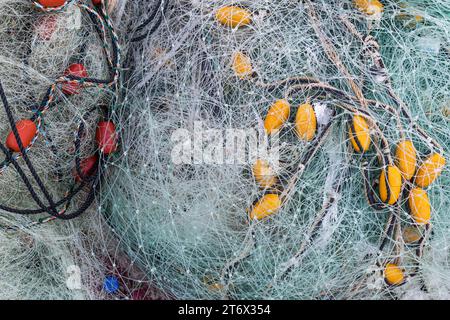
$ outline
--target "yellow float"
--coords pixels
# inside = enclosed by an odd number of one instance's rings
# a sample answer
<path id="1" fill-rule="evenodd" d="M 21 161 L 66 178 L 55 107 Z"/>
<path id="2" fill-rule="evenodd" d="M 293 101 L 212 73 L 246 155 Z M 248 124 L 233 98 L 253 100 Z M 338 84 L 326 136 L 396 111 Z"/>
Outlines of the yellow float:
<path id="1" fill-rule="evenodd" d="M 241 52 L 237 52 L 233 54 L 232 61 L 232 68 L 236 76 L 242 79 L 244 79 L 250 76 L 253 72 L 251 61 L 249 57 L 243 53 Z"/>
<path id="2" fill-rule="evenodd" d="M 267 188 L 273 186 L 277 181 L 277 179 L 272 168 L 270 167 L 269 163 L 265 160 L 258 159 L 253 166 L 253 174 L 255 178 L 255 179 L 259 184 L 262 187 Z"/>
<path id="3" fill-rule="evenodd" d="M 384 277 L 386 282 L 390 285 L 397 285 L 401 284 L 404 280 L 404 274 L 402 270 L 395 264 L 391 263 L 388 263 L 385 268 L 384 273 Z"/>
<path id="4" fill-rule="evenodd" d="M 299 106 L 296 116 L 295 123 L 296 128 L 296 132 L 299 138 L 307 141 L 311 141 L 314 138 L 317 127 L 317 121 L 315 113 L 313 108 L 310 103 L 306 103 Z"/>
<path id="5" fill-rule="evenodd" d="M 415 222 L 419 225 L 425 225 L 429 223 L 431 216 L 431 207 L 429 199 L 426 191 L 418 187 L 414 187 L 411 191 L 409 195 L 408 203 L 410 210 L 411 215 Z"/>
<path id="6" fill-rule="evenodd" d="M 395 156 L 397 165 L 401 172 L 405 180 L 409 180 L 413 177 L 416 170 L 417 161 L 416 158 L 417 153 L 412 141 L 408 140 L 403 140 L 397 145 L 396 152 Z"/>
<path id="7" fill-rule="evenodd" d="M 270 135 L 278 131 L 281 126 L 288 120 L 290 113 L 290 106 L 287 101 L 283 99 L 284 100 L 277 100 L 270 108 L 268 112 L 265 120 L 264 125 L 266 132 Z"/>
<path id="8" fill-rule="evenodd" d="M 430 156 L 422 163 L 417 172 L 414 182 L 416 185 L 422 188 L 425 188 L 435 181 L 435 180 L 441 173 L 446 163 L 445 159 L 441 154 L 435 153 Z"/>
<path id="9" fill-rule="evenodd" d="M 363 117 L 359 115 L 355 115 L 352 120 L 353 129 L 351 126 L 349 132 L 349 138 L 353 147 L 355 151 L 360 152 L 364 152 L 368 150 L 371 142 L 370 136 L 370 132 L 369 127 L 367 122 Z"/>
<path id="10" fill-rule="evenodd" d="M 234 28 L 247 25 L 251 23 L 251 14 L 248 10 L 235 6 L 226 6 L 217 10 L 215 18 L 222 24 L 226 26 Z"/>
<path id="11" fill-rule="evenodd" d="M 380 176 L 379 187 L 379 191 L 381 200 L 386 203 L 391 205 L 396 203 L 399 198 L 401 192 L 402 186 L 402 178 L 400 170 L 395 166 L 392 165 L 387 167 L 387 170 L 383 169 Z M 387 172 L 387 180 L 386 177 L 386 170 Z"/>
<path id="12" fill-rule="evenodd" d="M 255 219 L 260 220 L 275 213 L 280 209 L 281 205 L 281 200 L 278 194 L 265 194 L 255 205 L 250 212 L 250 219 Z"/>

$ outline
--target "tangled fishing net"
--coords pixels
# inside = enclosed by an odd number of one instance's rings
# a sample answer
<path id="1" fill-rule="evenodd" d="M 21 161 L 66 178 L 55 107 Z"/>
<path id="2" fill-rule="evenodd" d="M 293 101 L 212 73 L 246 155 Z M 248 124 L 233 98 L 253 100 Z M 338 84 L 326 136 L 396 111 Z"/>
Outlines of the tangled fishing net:
<path id="1" fill-rule="evenodd" d="M 108 119 L 117 101 L 119 85 L 120 48 L 115 30 L 104 6 L 94 6 L 87 3 L 70 1 L 59 7 L 45 8 L 46 1 L 39 2 L 12 0 L 1 0 L 0 5 L 0 91 L 2 106 L 0 126 L 2 159 L 0 165 L 0 196 L 1 288 L 0 296 L 5 299 L 69 299 L 108 298 L 102 287 L 103 277 L 117 269 L 120 259 L 111 260 L 109 251 L 117 249 L 109 236 L 95 199 L 107 170 L 106 159 L 115 150 L 116 138 L 105 137 L 112 126 Z"/>
<path id="2" fill-rule="evenodd" d="M 449 174 L 441 165 L 448 156 L 449 22 L 450 3 L 445 1 L 355 1 L 172 1 L 166 9 L 163 1 L 149 28 L 159 24 L 157 31 L 148 36 L 133 52 L 135 66 L 125 109 L 117 121 L 124 124 L 123 145 L 127 154 L 103 195 L 110 199 L 104 211 L 126 251 L 162 289 L 177 298 L 286 299 L 319 299 L 446 298 L 449 292 L 448 236 Z M 233 158 L 225 135 L 227 130 L 255 130 L 261 139 L 277 131 L 278 137 L 267 142 L 274 152 L 240 162 Z M 237 140 L 236 145 L 247 145 L 248 140 Z M 427 215 L 428 199 L 432 218 Z M 136 13 L 142 7 L 135 2 Z"/>
<path id="3" fill-rule="evenodd" d="M 450 1 L 364 1 L 212 1 L 208 0 L 98 1 L 68 1 L 53 10 L 26 0 L 0 0 L 0 74 L 3 110 L 0 123 L 4 160 L 0 166 L 0 193 L 1 297 L 28 299 L 186 298 L 201 299 L 337 299 L 448 298 L 450 290 L 449 239 L 449 174 L 444 162 L 449 157 L 450 73 Z M 32 136 L 20 135 L 24 127 L 17 124 L 20 119 L 33 121 Z"/>

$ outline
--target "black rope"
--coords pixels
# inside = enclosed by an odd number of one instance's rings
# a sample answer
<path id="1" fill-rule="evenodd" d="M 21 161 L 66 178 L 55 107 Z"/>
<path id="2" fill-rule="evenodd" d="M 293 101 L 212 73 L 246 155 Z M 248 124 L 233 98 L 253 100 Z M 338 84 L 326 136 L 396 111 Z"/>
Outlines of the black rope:
<path id="1" fill-rule="evenodd" d="M 143 30 L 146 26 L 150 24 L 156 15 L 161 5 L 162 0 L 159 0 L 155 7 L 155 10 L 153 10 L 149 17 L 135 29 L 135 32 L 138 32 Z"/>
<path id="2" fill-rule="evenodd" d="M 132 38 L 130 42 L 138 42 L 143 40 L 153 34 L 158 28 L 161 24 L 164 17 L 164 13 L 167 9 L 168 8 L 169 0 L 165 0 L 163 6 L 161 6 L 162 4 L 162 0 L 159 0 L 155 10 L 152 13 L 147 20 L 144 21 L 141 25 L 136 28 L 135 32 L 139 32 L 141 31 L 152 22 L 158 12 L 161 8 L 161 14 L 160 14 L 158 19 L 153 26 L 149 31 L 141 35 Z"/>

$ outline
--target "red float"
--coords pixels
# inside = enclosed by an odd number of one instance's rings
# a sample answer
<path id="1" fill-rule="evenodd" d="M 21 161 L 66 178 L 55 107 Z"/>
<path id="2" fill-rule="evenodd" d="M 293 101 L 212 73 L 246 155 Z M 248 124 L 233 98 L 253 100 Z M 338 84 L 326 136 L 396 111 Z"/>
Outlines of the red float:
<path id="1" fill-rule="evenodd" d="M 33 121 L 29 120 L 21 120 L 16 123 L 17 130 L 21 141 L 24 148 L 28 147 L 35 136 L 37 131 L 37 126 Z M 12 130 L 7 137 L 6 142 L 6 146 L 11 150 L 15 152 L 21 152 L 17 141 Z"/>
<path id="2" fill-rule="evenodd" d="M 52 8 L 59 7 L 65 4 L 66 2 L 66 0 L 38 0 L 37 2 L 43 6 L 43 7 L 48 8 Z"/>
<path id="3" fill-rule="evenodd" d="M 117 149 L 117 145 L 118 137 L 116 131 L 115 124 L 111 121 L 102 121 L 98 123 L 96 131 L 96 141 L 101 151 L 105 154 L 109 154 L 115 152 Z"/>
<path id="4" fill-rule="evenodd" d="M 80 161 L 80 171 L 83 178 L 89 177 L 93 175 L 96 172 L 97 168 L 98 160 L 99 158 L 97 154 L 96 154 L 92 156 L 84 159 Z M 83 179 L 81 177 L 78 173 L 77 169 L 75 168 L 74 167 L 73 174 L 74 176 L 76 181 L 79 182 Z"/>
<path id="5" fill-rule="evenodd" d="M 36 30 L 38 35 L 41 40 L 49 41 L 54 33 L 57 26 L 57 20 L 56 16 L 52 15 L 47 15 L 43 16 L 38 20 Z"/>
<path id="6" fill-rule="evenodd" d="M 88 77 L 88 74 L 86 68 L 81 64 L 71 64 L 66 70 L 64 73 L 64 76 L 74 76 L 84 78 Z M 71 95 L 78 94 L 80 93 L 81 85 L 82 84 L 72 82 L 68 82 L 63 84 L 62 88 L 62 92 L 67 95 Z"/>
<path id="7" fill-rule="evenodd" d="M 135 290 L 131 293 L 131 299 L 134 300 L 152 300 L 150 294 L 152 293 L 150 289 L 146 286 L 145 287 Z"/>

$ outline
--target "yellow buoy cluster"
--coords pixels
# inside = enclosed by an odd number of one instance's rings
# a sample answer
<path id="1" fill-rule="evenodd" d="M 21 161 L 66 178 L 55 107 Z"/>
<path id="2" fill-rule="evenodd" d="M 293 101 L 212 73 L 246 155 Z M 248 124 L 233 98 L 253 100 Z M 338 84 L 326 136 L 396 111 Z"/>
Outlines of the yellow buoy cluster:
<path id="1" fill-rule="evenodd" d="M 249 25 L 252 21 L 252 15 L 249 10 L 236 6 L 224 6 L 217 10 L 215 16 L 216 20 L 222 25 L 233 28 L 237 28 Z M 264 127 L 267 134 L 271 135 L 277 132 L 289 118 L 290 114 L 290 104 L 285 99 L 281 99 L 274 102 L 274 104 L 270 107 L 264 122 Z M 267 193 L 249 210 L 249 215 L 250 219 L 260 220 L 277 212 L 281 207 L 282 203 L 279 195 L 275 193 Z M 298 108 L 296 124 L 298 135 L 309 141 L 315 135 L 316 121 L 314 111 L 309 104 L 309 108 L 304 105 Z M 257 159 L 253 165 L 252 170 L 253 176 L 261 188 L 270 188 L 277 184 L 278 179 L 273 169 L 267 161 L 262 159 Z M 242 80 L 249 79 L 254 73 L 250 57 L 243 52 L 239 51 L 233 54 L 231 61 L 231 67 L 235 75 Z M 306 123 L 312 121 L 310 126 Z"/>
<path id="2" fill-rule="evenodd" d="M 216 11 L 215 16 L 216 20 L 221 24 L 225 26 L 233 28 L 237 28 L 251 24 L 252 19 L 252 15 L 250 11 L 244 8 L 236 6 L 225 6 L 220 8 Z M 245 79 L 250 77 L 253 73 L 253 69 L 250 57 L 249 57 L 243 52 L 238 51 L 234 53 L 231 60 L 232 68 L 236 76 L 241 79 Z"/>
<path id="3" fill-rule="evenodd" d="M 417 155 L 417 151 L 411 140 L 403 139 L 397 145 L 395 152 L 395 161 L 396 165 L 390 165 L 383 169 L 380 176 L 379 189 L 380 199 L 387 204 L 392 205 L 398 201 L 402 190 L 403 181 L 409 181 L 410 185 L 410 189 L 408 197 L 408 205 L 411 217 L 415 224 L 405 227 L 402 231 L 402 238 L 406 244 L 411 244 L 419 242 L 423 237 L 420 227 L 430 224 L 431 214 L 431 207 L 427 192 L 423 188 L 427 187 L 436 180 L 441 173 L 446 163 L 445 159 L 440 153 L 433 153 L 429 156 L 418 166 Z M 385 266 L 384 275 L 385 282 L 389 285 L 394 286 L 402 284 L 405 279 L 404 271 L 396 264 L 389 263 Z M 351 143 L 355 146 L 354 142 Z"/>
<path id="4" fill-rule="evenodd" d="M 431 206 L 427 193 L 423 188 L 427 187 L 437 179 L 441 173 L 446 163 L 445 158 L 439 153 L 434 152 L 419 164 L 418 163 L 417 151 L 412 141 L 407 139 L 403 139 L 396 145 L 395 156 L 395 164 L 388 158 L 388 165 L 382 169 L 379 179 L 379 194 L 381 201 L 389 205 L 394 205 L 399 201 L 403 188 L 404 182 L 407 182 L 410 190 L 407 200 L 411 217 L 414 221 L 414 225 L 407 226 L 402 231 L 402 236 L 405 243 L 410 244 L 419 242 L 423 237 L 420 227 L 429 225 L 431 217 Z M 359 153 L 364 153 L 370 148 L 371 140 L 369 124 L 364 116 L 355 114 L 352 119 L 349 128 L 349 140 L 354 150 Z M 391 263 L 385 264 L 384 275 L 385 282 L 389 285 L 394 286 L 403 284 L 405 279 L 404 271 L 397 264 Z"/>
<path id="5" fill-rule="evenodd" d="M 438 153 L 434 153 L 425 159 L 417 169 L 417 152 L 411 140 L 403 140 L 398 143 L 395 156 L 397 165 L 402 177 L 406 181 L 411 181 L 415 184 L 411 188 L 408 198 L 408 203 L 412 218 L 417 225 L 425 225 L 429 223 L 431 216 L 431 205 L 427 193 L 424 189 L 434 182 L 441 173 L 444 167 L 446 162 L 444 157 Z M 395 203 L 394 198 L 387 199 L 384 178 L 384 170 L 380 178 L 380 196 L 383 201 L 390 200 L 386 203 L 392 204 Z M 398 173 L 394 169 L 393 176 L 388 178 L 397 181 L 399 180 Z M 393 192 L 394 197 L 397 192 Z"/>
<path id="6" fill-rule="evenodd" d="M 417 225 L 424 225 L 428 224 L 431 218 L 431 207 L 427 192 L 422 188 L 426 188 L 436 180 L 441 173 L 446 163 L 446 161 L 444 157 L 438 153 L 434 153 L 425 159 L 417 170 L 414 180 L 415 187 L 411 191 L 409 195 L 408 203 L 412 217 Z"/>
<path id="7" fill-rule="evenodd" d="M 407 183 L 410 190 L 407 198 L 411 216 L 415 223 L 402 229 L 402 236 L 405 243 L 417 243 L 423 236 L 419 227 L 429 224 L 431 217 L 431 206 L 427 193 L 424 189 L 436 180 L 441 173 L 446 163 L 445 159 L 440 153 L 433 153 L 418 165 L 417 151 L 412 141 L 407 139 L 403 139 L 396 145 L 394 160 L 390 157 L 388 145 L 385 144 L 387 164 L 381 171 L 379 178 L 379 197 L 385 204 L 394 205 L 399 201 L 403 190 L 404 183 Z M 369 150 L 372 142 L 370 126 L 377 128 L 374 123 L 370 122 L 370 116 L 358 114 L 353 115 L 348 131 L 349 140 L 355 152 L 363 154 Z M 313 107 L 308 101 L 298 106 L 295 118 L 295 131 L 299 139 L 308 142 L 314 139 L 317 131 L 317 117 Z M 291 107 L 287 99 L 278 99 L 270 106 L 264 121 L 264 129 L 269 136 L 278 132 L 289 119 L 291 112 Z M 283 201 L 279 194 L 272 189 L 264 194 L 248 211 L 250 220 L 261 220 L 278 212 L 281 208 Z M 218 22 L 224 26 L 237 28 L 249 25 L 252 21 L 252 15 L 249 10 L 235 6 L 225 6 L 217 10 L 215 17 Z M 253 164 L 252 171 L 255 180 L 261 188 L 273 188 L 278 182 L 278 178 L 267 160 L 259 159 Z M 235 76 L 243 80 L 248 79 L 255 74 L 250 57 L 243 52 L 239 51 L 233 54 L 231 64 Z M 383 274 L 385 281 L 388 285 L 395 286 L 403 284 L 405 280 L 405 272 L 397 263 L 387 263 L 384 267 Z M 354 0 L 355 6 L 362 12 L 370 16 L 380 15 L 383 11 L 383 4 L 378 0 Z M 414 19 L 418 23 L 423 21 L 423 16 L 416 15 Z"/>
<path id="8" fill-rule="evenodd" d="M 296 114 L 295 125 L 296 134 L 301 139 L 305 141 L 311 141 L 315 136 L 317 128 L 317 121 L 315 112 L 309 101 L 299 106 Z M 264 122 L 264 127 L 268 136 L 278 132 L 288 119 L 290 115 L 290 104 L 285 99 L 281 99 L 274 102 L 269 109 Z M 281 202 L 280 197 L 276 194 L 267 194 L 253 206 L 250 212 L 250 218 L 259 220 L 271 215 L 279 210 L 281 206 Z M 253 164 L 253 175 L 260 186 L 264 188 L 269 188 L 274 186 L 277 182 L 277 177 L 267 161 L 259 159 Z"/>
<path id="9" fill-rule="evenodd" d="M 354 0 L 354 3 L 357 8 L 362 12 L 370 16 L 382 14 L 384 5 L 378 0 Z"/>
<path id="10" fill-rule="evenodd" d="M 419 167 L 417 163 L 417 151 L 412 141 L 407 139 L 402 139 L 397 145 L 395 152 L 395 165 L 390 164 L 381 171 L 379 182 L 379 191 L 380 199 L 387 204 L 392 205 L 396 203 L 400 197 L 402 191 L 403 181 L 411 181 L 415 185 L 412 189 L 408 198 L 408 202 L 412 216 L 416 224 L 421 225 L 428 224 L 431 216 L 431 206 L 426 191 L 422 189 L 428 187 L 441 174 L 446 162 L 445 158 L 439 153 L 433 153 L 423 161 Z M 349 139 L 355 151 L 359 153 L 363 153 L 369 149 L 371 141 L 369 125 L 364 117 L 360 115 L 354 115 L 349 128 Z"/>
<path id="11" fill-rule="evenodd" d="M 417 225 L 425 225 L 429 223 L 431 216 L 431 205 L 427 193 L 424 189 L 434 182 L 441 173 L 444 167 L 446 162 L 444 157 L 438 153 L 433 153 L 424 160 L 417 169 L 417 152 L 411 140 L 403 140 L 398 143 L 395 156 L 397 164 L 402 174 L 403 178 L 407 181 L 412 181 L 414 185 L 411 188 L 408 199 L 408 205 L 410 210 L 411 216 Z"/>
<path id="12" fill-rule="evenodd" d="M 297 110 L 295 121 L 295 130 L 298 137 L 305 141 L 311 141 L 315 136 L 317 128 L 317 118 L 313 107 L 307 101 L 307 103 L 300 105 Z M 268 135 L 274 134 L 276 132 L 281 128 L 288 119 L 290 114 L 290 104 L 286 100 L 282 99 L 283 100 L 278 100 L 270 107 L 265 119 L 264 124 L 265 129 Z"/>

